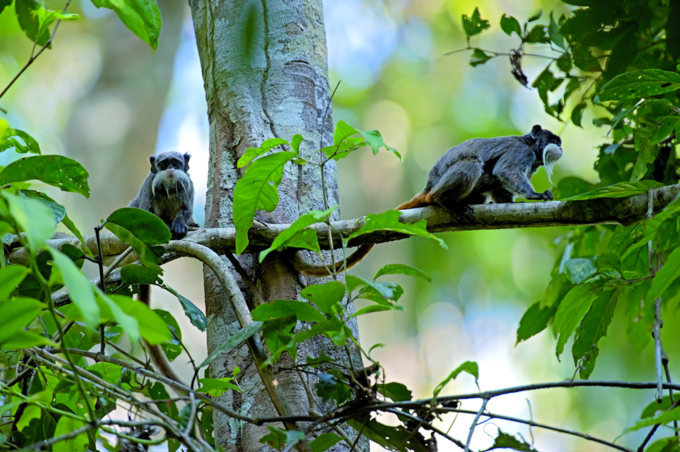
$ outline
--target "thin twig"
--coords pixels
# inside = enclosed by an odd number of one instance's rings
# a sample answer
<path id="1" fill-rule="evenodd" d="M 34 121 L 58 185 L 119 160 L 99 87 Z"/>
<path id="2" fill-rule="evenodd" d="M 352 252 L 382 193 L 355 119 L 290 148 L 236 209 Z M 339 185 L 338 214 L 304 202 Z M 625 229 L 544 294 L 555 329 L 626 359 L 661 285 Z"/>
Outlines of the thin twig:
<path id="1" fill-rule="evenodd" d="M 129 247 L 116 258 L 106 270 L 103 275 L 103 277 L 102 281 L 106 279 L 112 271 L 116 269 L 121 262 L 133 251 L 133 247 Z"/>
<path id="2" fill-rule="evenodd" d="M 660 296 L 654 301 L 654 316 L 653 335 L 655 347 L 655 365 L 657 385 L 656 399 L 659 404 L 663 399 L 663 376 L 661 351 L 662 347 L 660 335 L 660 330 L 663 324 L 661 313 L 661 309 L 662 297 Z M 654 277 L 660 268 L 656 266 L 655 255 L 653 248 L 652 239 L 648 243 L 648 255 L 650 276 Z M 648 192 L 647 216 L 648 220 L 653 217 L 654 207 L 654 197 L 656 193 L 656 189 L 650 188 Z"/>
<path id="3" fill-rule="evenodd" d="M 488 398 L 484 398 L 481 406 L 475 417 L 473 422 L 471 425 L 465 447 L 465 452 L 469 452 L 469 448 L 475 429 L 480 417 L 484 411 L 489 400 Z"/>

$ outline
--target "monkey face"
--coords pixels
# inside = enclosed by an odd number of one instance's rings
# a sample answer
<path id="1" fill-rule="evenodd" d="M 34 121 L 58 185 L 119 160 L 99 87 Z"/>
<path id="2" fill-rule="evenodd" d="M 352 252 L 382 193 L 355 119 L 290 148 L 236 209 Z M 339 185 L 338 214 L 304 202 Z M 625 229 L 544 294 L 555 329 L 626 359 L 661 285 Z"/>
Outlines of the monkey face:
<path id="1" fill-rule="evenodd" d="M 156 157 L 150 157 L 151 166 L 151 170 L 155 175 L 152 182 L 152 193 L 155 198 L 156 194 L 156 188 L 162 188 L 167 196 L 188 189 L 191 182 L 187 173 L 188 169 L 188 161 L 190 157 L 188 154 L 182 154 L 175 152 L 165 152 Z"/>
<path id="2" fill-rule="evenodd" d="M 536 152 L 539 152 L 548 177 L 549 182 L 552 184 L 551 178 L 553 169 L 555 165 L 562 155 L 561 141 L 560 137 L 548 130 L 542 129 L 540 125 L 535 125 L 532 129 L 531 134 L 531 138 L 535 140 L 535 148 Z"/>

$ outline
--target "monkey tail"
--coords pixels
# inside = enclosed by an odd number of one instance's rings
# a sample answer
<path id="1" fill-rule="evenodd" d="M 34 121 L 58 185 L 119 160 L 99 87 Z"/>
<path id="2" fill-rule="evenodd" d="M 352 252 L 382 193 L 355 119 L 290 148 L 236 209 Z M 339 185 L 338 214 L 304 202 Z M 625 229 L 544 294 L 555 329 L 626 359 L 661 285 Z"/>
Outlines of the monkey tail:
<path id="1" fill-rule="evenodd" d="M 187 386 L 181 379 L 173 369 L 163 351 L 159 345 L 151 345 L 144 339 L 144 344 L 149 353 L 154 366 L 160 374 L 181 384 Z M 138 300 L 150 307 L 150 286 L 145 284 L 140 284 L 139 289 Z M 178 388 L 173 387 L 176 392 L 183 393 Z"/>
<path id="2" fill-rule="evenodd" d="M 361 246 L 346 258 L 346 267 L 344 261 L 339 261 L 329 265 L 316 265 L 308 263 L 304 259 L 299 252 L 295 254 L 291 262 L 295 270 L 307 275 L 320 277 L 333 275 L 332 267 L 334 267 L 336 273 L 340 273 L 351 268 L 356 265 L 367 256 L 374 246 L 374 243 Z M 433 204 L 432 198 L 430 192 L 421 192 L 408 201 L 397 206 L 395 210 L 402 210 L 425 206 Z"/>

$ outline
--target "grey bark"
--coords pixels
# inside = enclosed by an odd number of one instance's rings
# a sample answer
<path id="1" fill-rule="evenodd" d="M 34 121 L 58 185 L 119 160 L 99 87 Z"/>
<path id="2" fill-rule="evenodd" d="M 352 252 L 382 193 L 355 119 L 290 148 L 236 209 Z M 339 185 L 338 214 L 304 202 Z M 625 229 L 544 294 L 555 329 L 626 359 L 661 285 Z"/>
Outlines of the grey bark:
<path id="1" fill-rule="evenodd" d="M 191 0 L 190 4 L 203 73 L 210 126 L 210 159 L 205 223 L 208 228 L 232 227 L 233 190 L 242 172 L 236 169 L 236 162 L 249 146 L 259 146 L 263 140 L 275 137 L 290 139 L 297 132 L 305 138 L 301 150 L 303 158 L 312 159 L 319 144 L 323 113 L 329 101 L 326 45 L 322 2 L 318 0 L 250 0 Z M 322 208 L 323 202 L 319 170 L 309 165 L 302 167 L 287 165 L 279 191 L 279 206 L 273 213 L 260 213 L 257 219 L 267 223 L 289 223 L 310 210 Z M 222 397 L 221 402 L 237 411 L 244 410 L 254 417 L 276 414 L 247 349 L 242 347 L 211 364 L 210 373 L 215 378 L 230 376 L 235 366 L 241 368 L 240 384 L 244 389 L 242 393 L 231 392 Z M 239 260 L 259 288 L 264 300 L 297 299 L 301 289 L 300 280 L 281 256 L 273 256 L 261 265 L 247 254 Z M 209 320 L 207 335 L 209 354 L 239 328 L 234 312 L 215 275 L 206 267 L 204 274 L 207 316 Z M 265 426 L 241 425 L 219 413 L 214 413 L 214 426 L 217 445 L 232 451 L 254 451 L 269 448 L 258 442 L 268 431 Z M 296 372 L 279 372 L 276 379 L 294 412 L 305 415 L 311 404 Z M 345 355 L 339 354 L 329 342 L 319 338 L 299 346 L 298 357 L 318 356 L 321 350 L 347 364 Z M 326 177 L 330 205 L 337 205 L 338 197 L 335 165 L 328 165 Z M 332 121 L 329 116 L 323 135 L 330 142 Z M 251 306 L 255 298 L 240 284 Z M 360 356 L 354 352 L 354 365 L 361 366 Z M 361 441 L 358 450 L 367 450 L 367 441 Z M 281 366 L 290 364 L 287 356 L 280 361 Z M 354 321 L 350 326 L 358 337 L 357 325 Z"/>

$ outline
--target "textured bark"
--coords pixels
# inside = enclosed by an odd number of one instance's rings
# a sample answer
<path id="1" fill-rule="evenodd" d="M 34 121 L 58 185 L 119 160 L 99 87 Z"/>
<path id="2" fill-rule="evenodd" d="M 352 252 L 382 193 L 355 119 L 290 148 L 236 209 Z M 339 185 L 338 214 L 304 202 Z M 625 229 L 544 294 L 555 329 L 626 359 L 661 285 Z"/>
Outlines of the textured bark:
<path id="1" fill-rule="evenodd" d="M 236 162 L 249 146 L 258 146 L 263 140 L 277 136 L 288 139 L 298 132 L 306 139 L 300 150 L 304 158 L 311 159 L 318 148 L 322 124 L 321 117 L 329 102 L 326 46 L 322 2 L 318 0 L 271 0 L 253 1 L 231 0 L 190 0 L 204 79 L 210 126 L 210 159 L 205 223 L 207 228 L 229 227 L 233 225 L 232 211 L 234 186 L 243 172 L 236 169 Z M 319 170 L 309 165 L 302 167 L 287 165 L 279 190 L 279 207 L 272 213 L 260 213 L 257 219 L 270 223 L 289 223 L 310 210 L 322 208 L 323 201 Z M 237 411 L 243 410 L 256 417 L 276 414 L 247 349 L 242 347 L 211 364 L 210 371 L 214 379 L 230 375 L 236 365 L 243 371 L 239 379 L 244 392 L 226 394 L 221 402 Z M 257 283 L 264 300 L 297 299 L 301 289 L 299 280 L 281 256 L 273 256 L 259 267 L 251 255 L 239 258 L 246 270 Z M 209 324 L 207 334 L 209 354 L 239 328 L 234 312 L 215 275 L 206 268 L 204 281 Z M 239 425 L 222 414 L 214 413 L 214 423 L 217 445 L 233 451 L 251 451 L 269 449 L 258 441 L 268 430 L 265 426 Z M 306 414 L 310 404 L 297 373 L 281 371 L 276 378 L 295 414 Z M 322 348 L 331 356 L 337 354 L 329 342 L 319 338 L 299 347 L 299 357 L 317 356 Z M 338 201 L 335 165 L 328 165 L 326 177 L 329 203 L 334 206 Z M 324 132 L 326 141 L 330 141 L 331 120 L 329 116 Z M 240 284 L 251 307 L 254 297 Z M 360 365 L 360 355 L 354 354 L 355 365 Z M 355 321 L 351 326 L 358 337 Z M 281 365 L 291 364 L 282 357 Z M 337 359 L 347 362 L 342 354 Z M 368 446 L 362 441 L 360 450 Z"/>

